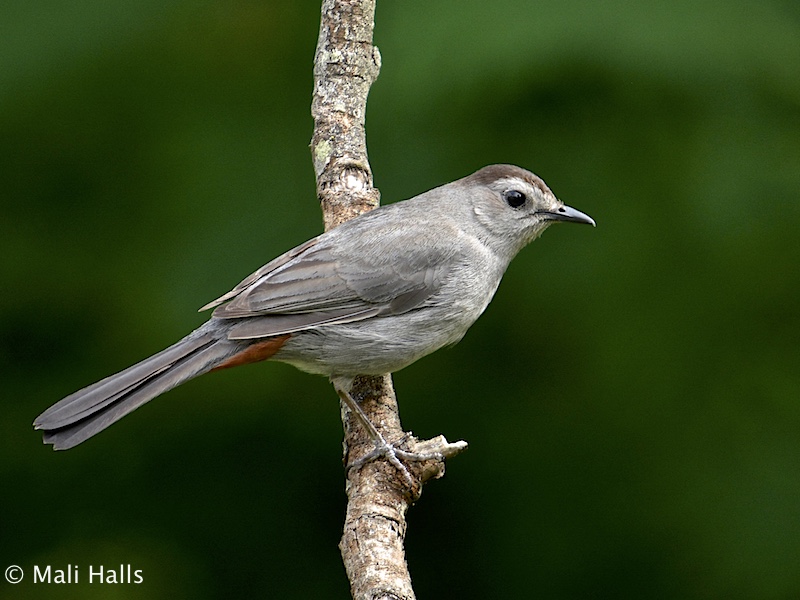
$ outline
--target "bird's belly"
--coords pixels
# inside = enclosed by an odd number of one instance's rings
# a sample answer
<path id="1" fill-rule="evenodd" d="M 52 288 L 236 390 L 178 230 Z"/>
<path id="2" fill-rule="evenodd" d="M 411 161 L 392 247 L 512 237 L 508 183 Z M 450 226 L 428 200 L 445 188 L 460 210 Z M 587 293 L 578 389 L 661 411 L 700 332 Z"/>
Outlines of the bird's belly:
<path id="1" fill-rule="evenodd" d="M 453 344 L 460 340 L 477 317 L 462 312 L 442 311 L 427 307 L 422 310 L 412 311 L 398 315 L 380 317 L 352 323 L 326 326 L 295 333 L 283 346 L 272 359 L 289 363 L 304 371 L 329 376 L 377 375 L 400 370 L 424 356 L 444 346 Z"/>

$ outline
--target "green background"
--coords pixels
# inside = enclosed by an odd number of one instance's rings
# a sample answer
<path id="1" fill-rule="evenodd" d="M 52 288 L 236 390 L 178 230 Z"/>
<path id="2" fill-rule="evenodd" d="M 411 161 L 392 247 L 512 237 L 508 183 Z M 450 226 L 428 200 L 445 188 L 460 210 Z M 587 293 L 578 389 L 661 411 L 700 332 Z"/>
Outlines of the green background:
<path id="1" fill-rule="evenodd" d="M 514 261 L 489 309 L 458 346 L 427 358 L 395 375 L 404 425 L 419 435 L 466 439 L 471 443 L 409 513 L 408 560 L 419 598 L 799 599 L 800 595 L 800 4 L 794 0 L 588 1 L 379 1 L 375 37 L 384 65 L 370 96 L 367 124 L 369 156 L 385 202 L 406 198 L 496 161 L 517 163 L 540 174 L 562 200 L 596 218 L 598 228 L 555 226 Z M 317 2 L 63 0 L 11 1 L 0 8 L 0 369 L 0 567 L 22 565 L 27 579 L 17 587 L 0 580 L 0 598 L 348 598 L 348 587 L 337 549 L 345 503 L 337 400 L 328 382 L 276 363 L 202 377 L 164 396 L 75 450 L 54 454 L 31 428 L 32 418 L 60 397 L 158 351 L 204 321 L 194 310 L 227 290 L 263 263 L 322 230 L 309 151 L 311 70 L 319 19 Z M 88 567 L 123 563 L 144 571 L 142 585 L 88 585 Z M 32 585 L 33 564 L 57 569 L 79 564 L 81 584 Z"/>

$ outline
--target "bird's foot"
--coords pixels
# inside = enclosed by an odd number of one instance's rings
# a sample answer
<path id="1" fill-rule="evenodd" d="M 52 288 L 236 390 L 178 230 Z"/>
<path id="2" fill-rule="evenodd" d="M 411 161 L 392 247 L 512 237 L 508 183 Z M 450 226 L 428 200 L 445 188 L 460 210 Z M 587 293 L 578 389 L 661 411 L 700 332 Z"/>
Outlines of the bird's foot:
<path id="1" fill-rule="evenodd" d="M 397 441 L 390 443 L 376 430 L 377 438 L 373 440 L 376 447 L 370 452 L 353 461 L 348 465 L 348 469 L 359 468 L 368 463 L 385 457 L 399 472 L 410 489 L 414 489 L 415 481 L 407 467 L 403 464 L 403 460 L 409 462 L 416 462 L 432 460 L 443 461 L 445 457 L 442 453 L 437 451 L 429 452 L 413 452 L 401 449 L 398 447 L 407 441 L 409 434 L 405 434 Z"/>
<path id="2" fill-rule="evenodd" d="M 419 440 L 407 433 L 394 442 L 389 443 L 368 417 L 359 404 L 351 395 L 349 382 L 332 380 L 341 399 L 360 423 L 374 444 L 374 449 L 349 463 L 347 467 L 348 472 L 354 468 L 359 468 L 370 462 L 385 458 L 400 474 L 412 496 L 418 496 L 421 484 L 432 477 L 437 478 L 444 474 L 444 461 L 466 450 L 468 444 L 463 441 L 451 443 L 441 436 L 428 440 Z M 403 461 L 420 463 L 428 461 L 432 462 L 417 469 L 417 477 L 413 476 Z M 398 447 L 407 443 L 414 450 L 408 450 Z"/>

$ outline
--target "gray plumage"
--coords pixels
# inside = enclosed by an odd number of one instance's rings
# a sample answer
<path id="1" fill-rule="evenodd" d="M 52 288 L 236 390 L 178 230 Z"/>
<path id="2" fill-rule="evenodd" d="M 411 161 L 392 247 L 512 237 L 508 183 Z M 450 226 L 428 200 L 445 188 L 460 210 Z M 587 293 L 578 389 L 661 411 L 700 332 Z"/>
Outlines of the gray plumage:
<path id="1" fill-rule="evenodd" d="M 72 448 L 163 392 L 252 351 L 259 361 L 264 357 L 289 363 L 305 371 L 329 376 L 339 388 L 347 388 L 355 375 L 374 375 L 396 371 L 438 348 L 457 342 L 488 305 L 511 259 L 551 223 L 560 220 L 595 224 L 589 217 L 560 203 L 539 177 L 512 165 L 491 165 L 470 176 L 405 201 L 378 208 L 298 246 L 262 267 L 226 294 L 201 309 L 214 308 L 210 321 L 167 349 L 119 373 L 70 395 L 43 412 L 33 424 L 44 431 L 44 441 L 59 449 Z"/>

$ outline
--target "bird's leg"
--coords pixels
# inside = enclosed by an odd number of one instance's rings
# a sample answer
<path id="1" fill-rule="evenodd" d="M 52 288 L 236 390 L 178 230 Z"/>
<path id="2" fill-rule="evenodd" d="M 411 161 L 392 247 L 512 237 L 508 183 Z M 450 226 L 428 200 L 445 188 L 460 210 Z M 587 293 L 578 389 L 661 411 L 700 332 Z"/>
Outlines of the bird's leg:
<path id="1" fill-rule="evenodd" d="M 410 473 L 400 459 L 412 461 L 443 460 L 444 456 L 440 452 L 422 453 L 407 452 L 396 447 L 401 444 L 407 439 L 408 433 L 396 441 L 389 443 L 372 423 L 357 401 L 352 397 L 348 390 L 334 382 L 334 386 L 339 396 L 348 407 L 365 429 L 375 445 L 375 449 L 369 453 L 350 463 L 347 469 L 356 468 L 384 456 L 402 475 L 409 487 L 413 489 L 414 481 Z"/>

